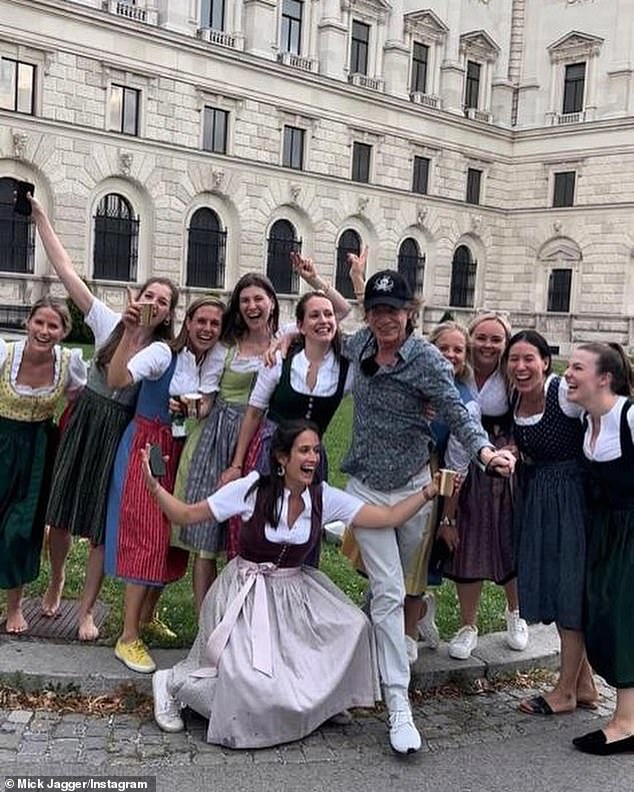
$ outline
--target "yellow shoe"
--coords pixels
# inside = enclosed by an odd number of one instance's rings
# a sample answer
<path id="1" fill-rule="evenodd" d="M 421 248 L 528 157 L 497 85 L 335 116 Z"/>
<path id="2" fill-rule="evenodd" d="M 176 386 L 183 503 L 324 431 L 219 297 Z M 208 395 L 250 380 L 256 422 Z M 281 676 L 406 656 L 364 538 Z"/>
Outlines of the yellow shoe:
<path id="1" fill-rule="evenodd" d="M 152 673 L 156 670 L 156 666 L 143 641 L 139 639 L 125 644 L 120 638 L 116 644 L 114 652 L 116 657 L 124 663 L 131 670 L 141 673 Z"/>
<path id="2" fill-rule="evenodd" d="M 170 641 L 175 640 L 178 636 L 171 628 L 156 616 L 154 616 L 151 621 L 142 627 L 142 633 L 145 638 L 158 641 Z"/>

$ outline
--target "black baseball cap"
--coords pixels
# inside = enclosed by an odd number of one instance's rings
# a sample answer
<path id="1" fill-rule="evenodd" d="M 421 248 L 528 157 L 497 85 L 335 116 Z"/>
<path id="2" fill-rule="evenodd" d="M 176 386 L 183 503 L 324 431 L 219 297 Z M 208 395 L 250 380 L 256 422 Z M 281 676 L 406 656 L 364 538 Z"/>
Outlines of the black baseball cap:
<path id="1" fill-rule="evenodd" d="M 409 285 L 403 276 L 395 270 L 386 269 L 373 274 L 366 282 L 364 296 L 364 307 L 367 311 L 379 305 L 387 305 L 398 309 L 406 307 L 409 302 L 413 300 L 413 295 Z"/>

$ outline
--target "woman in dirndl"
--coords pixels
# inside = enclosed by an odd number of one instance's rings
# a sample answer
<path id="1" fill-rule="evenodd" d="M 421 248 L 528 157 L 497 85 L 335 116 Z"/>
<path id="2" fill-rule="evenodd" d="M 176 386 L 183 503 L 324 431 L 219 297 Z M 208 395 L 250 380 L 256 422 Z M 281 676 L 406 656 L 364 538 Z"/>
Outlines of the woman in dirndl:
<path id="1" fill-rule="evenodd" d="M 208 391 L 208 383 L 217 378 L 216 362 L 210 353 L 220 334 L 224 305 L 214 298 L 201 298 L 189 306 L 181 333 L 171 345 L 158 341 L 136 352 L 135 334 L 139 324 L 141 305 L 130 303 L 123 317 L 125 330 L 108 368 L 108 384 L 115 389 L 141 382 L 134 420 L 127 427 L 118 446 L 108 495 L 105 555 L 105 572 L 126 581 L 123 631 L 115 646 L 115 654 L 129 669 L 144 673 L 153 672 L 155 665 L 140 635 L 141 626 L 154 609 L 164 585 L 182 577 L 186 571 L 188 555 L 186 551 L 170 546 L 170 526 L 148 495 L 137 460 L 141 449 L 149 443 L 158 446 L 167 459 L 163 482 L 167 489 L 173 486 L 183 441 L 173 436 L 169 408 L 170 400 Z M 154 317 L 168 323 L 171 319 L 170 302 L 166 298 L 153 305 Z"/>
<path id="2" fill-rule="evenodd" d="M 7 590 L 7 616 L 5 629 L 9 633 L 23 633 L 29 628 L 22 611 L 22 587 L 38 578 L 45 522 L 45 511 L 58 435 L 53 419 L 61 398 L 74 398 L 86 382 L 86 368 L 80 351 L 63 348 L 59 344 L 71 330 L 71 319 L 66 304 L 44 297 L 32 306 L 26 323 L 27 337 L 24 341 L 6 343 L 0 339 L 0 588 Z"/>
<path id="3" fill-rule="evenodd" d="M 109 387 L 106 376 L 109 364 L 123 331 L 121 316 L 92 294 L 83 279 L 79 276 L 39 202 L 31 196 L 32 215 L 49 260 L 73 301 L 82 313 L 94 336 L 95 355 L 89 370 L 87 386 L 82 390 L 68 417 L 62 433 L 52 475 L 51 495 L 46 510 L 46 522 L 51 528 L 49 535 L 50 583 L 42 602 L 43 614 L 53 617 L 57 616 L 64 584 L 64 567 L 73 535 L 88 539 L 91 545 L 78 615 L 78 636 L 80 640 L 94 640 L 100 635 L 92 613 L 102 584 L 107 495 L 116 449 L 126 427 L 132 418 L 138 391 L 138 384 L 118 389 Z M 167 290 L 172 312 L 177 298 L 176 287 L 166 278 L 151 278 L 140 287 L 137 299 L 141 302 L 153 302 L 158 299 L 158 293 Z M 173 321 L 166 324 L 158 320 L 137 329 L 137 343 L 139 350 L 157 339 L 171 339 L 173 335 Z"/>
<path id="4" fill-rule="evenodd" d="M 258 371 L 262 367 L 263 356 L 278 328 L 279 316 L 279 304 L 272 283 L 262 274 L 248 273 L 241 277 L 233 290 L 226 312 L 220 341 L 211 354 L 215 362 L 214 369 L 218 376 L 211 389 L 216 391 L 214 404 L 207 418 L 197 426 L 187 439 L 177 474 L 174 493 L 187 502 L 197 502 L 216 487 L 221 474 L 231 462 L 243 414 Z M 226 525 L 209 516 L 199 524 L 183 526 L 174 525 L 171 539 L 173 546 L 194 553 L 193 575 L 192 579 L 195 605 L 198 612 L 207 592 L 217 574 L 216 559 L 226 551 Z"/>
<path id="5" fill-rule="evenodd" d="M 460 605 L 461 627 L 449 642 L 449 655 L 456 659 L 467 659 L 476 647 L 478 638 L 477 617 L 483 581 L 488 580 L 504 587 L 507 602 L 506 615 L 506 641 L 510 649 L 520 651 L 526 648 L 528 637 L 527 623 L 520 617 L 517 589 L 513 531 L 513 507 L 511 479 L 490 477 L 473 462 L 459 494 L 456 522 L 459 540 L 445 575 L 455 581 Z M 479 315 L 470 323 L 471 361 L 474 377 L 471 386 L 480 408 L 482 424 L 495 448 L 504 448 L 512 443 L 510 408 L 506 378 L 500 366 L 501 358 L 511 334 L 509 325 L 504 316 L 491 312 Z"/>
<path id="6" fill-rule="evenodd" d="M 581 408 L 568 400 L 566 380 L 551 373 L 551 352 L 546 339 L 534 330 L 517 332 L 510 340 L 502 360 L 513 392 L 513 433 L 520 457 L 516 478 L 515 526 L 519 603 L 522 617 L 530 623 L 555 623 L 561 640 L 559 680 L 552 691 L 520 701 L 519 709 L 529 714 L 548 715 L 573 711 L 577 708 L 595 709 L 598 695 L 586 657 L 582 630 L 586 548 L 586 483 L 583 476 Z"/>
<path id="7" fill-rule="evenodd" d="M 172 497 L 151 475 L 145 454 L 144 469 L 147 484 L 157 502 L 175 523 L 199 522 L 208 513 L 220 520 L 240 514 L 239 555 L 227 564 L 205 598 L 199 621 L 199 633 L 187 658 L 172 669 L 157 672 L 153 677 L 154 708 L 157 725 L 167 732 L 183 730 L 180 705 L 187 705 L 209 720 L 207 741 L 233 748 L 262 748 L 303 738 L 328 719 L 353 706 L 372 706 L 380 695 L 371 626 L 364 614 L 322 573 L 302 564 L 318 543 L 323 524 L 337 519 L 366 528 L 379 528 L 389 519 L 406 520 L 435 495 L 436 485 L 432 482 L 394 507 L 368 506 L 355 497 L 315 480 L 321 446 L 317 425 L 304 420 L 280 424 L 271 441 L 271 475 L 261 475 L 256 471 L 225 486 L 201 502 L 187 505 Z"/>
<path id="8" fill-rule="evenodd" d="M 590 732 L 573 740 L 575 747 L 583 752 L 602 756 L 634 752 L 634 487 L 634 376 L 629 359 L 619 344 L 588 343 L 577 347 L 571 357 L 565 376 L 568 386 L 568 399 L 586 410 L 583 447 L 590 483 L 584 635 L 589 662 L 593 669 L 616 689 L 616 708 L 609 722 L 601 729 Z"/>

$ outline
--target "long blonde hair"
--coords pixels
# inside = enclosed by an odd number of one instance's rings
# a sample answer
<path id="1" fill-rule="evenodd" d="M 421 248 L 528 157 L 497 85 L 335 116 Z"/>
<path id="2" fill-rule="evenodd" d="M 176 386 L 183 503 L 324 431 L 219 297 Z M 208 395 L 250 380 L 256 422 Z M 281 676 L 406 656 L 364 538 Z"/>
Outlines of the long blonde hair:
<path id="1" fill-rule="evenodd" d="M 466 353 L 465 363 L 461 372 L 456 378 L 463 382 L 470 382 L 473 378 L 473 372 L 469 360 L 471 344 L 471 340 L 468 329 L 463 325 L 456 321 L 452 320 L 447 320 L 440 323 L 433 328 L 428 337 L 429 342 L 437 346 L 438 339 L 446 332 L 458 332 L 464 337 Z"/>

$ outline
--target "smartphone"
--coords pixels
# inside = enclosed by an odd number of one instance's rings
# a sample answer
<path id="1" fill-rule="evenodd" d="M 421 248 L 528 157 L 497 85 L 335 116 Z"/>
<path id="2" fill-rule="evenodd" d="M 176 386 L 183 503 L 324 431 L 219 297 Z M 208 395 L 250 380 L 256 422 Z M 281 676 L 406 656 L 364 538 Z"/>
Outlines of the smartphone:
<path id="1" fill-rule="evenodd" d="M 14 207 L 14 212 L 24 216 L 30 216 L 32 212 L 32 208 L 31 203 L 27 196 L 27 192 L 34 196 L 35 187 L 33 184 L 25 181 L 17 181 L 16 190 L 16 197 Z"/>
<path id="2" fill-rule="evenodd" d="M 154 444 L 150 446 L 149 459 L 149 464 L 153 477 L 160 478 L 166 474 L 166 467 L 161 448 L 159 445 Z"/>

